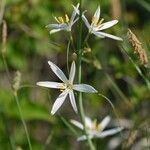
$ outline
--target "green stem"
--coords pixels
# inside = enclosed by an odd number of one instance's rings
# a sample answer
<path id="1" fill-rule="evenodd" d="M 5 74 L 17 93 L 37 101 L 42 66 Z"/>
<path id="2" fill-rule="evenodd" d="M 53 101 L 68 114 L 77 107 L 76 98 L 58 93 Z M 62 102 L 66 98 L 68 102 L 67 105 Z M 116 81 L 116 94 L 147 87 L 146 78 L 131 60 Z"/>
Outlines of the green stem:
<path id="1" fill-rule="evenodd" d="M 69 75 L 69 53 L 71 40 L 70 38 L 67 46 L 67 69 Z"/>
<path id="2" fill-rule="evenodd" d="M 125 47 L 121 47 L 121 51 L 125 54 L 126 54 L 126 57 L 127 55 L 129 59 L 139 74 L 141 76 L 145 82 L 149 91 L 150 91 L 150 82 L 145 76 L 142 72 L 138 65 L 135 63 L 133 59 L 129 56 L 127 52 L 124 48 Z"/>
<path id="3" fill-rule="evenodd" d="M 15 91 L 14 91 L 11 80 L 10 75 L 9 69 L 7 63 L 6 58 L 5 60 L 5 55 L 2 53 L 3 62 L 5 67 L 6 72 L 11 88 L 11 89 L 14 93 L 14 95 L 17 105 L 21 119 L 22 123 L 23 124 L 27 139 L 29 147 L 29 150 L 32 150 L 31 142 L 30 141 L 29 134 L 27 129 L 26 124 L 23 117 L 21 109 L 18 98 L 17 92 Z"/>
<path id="4" fill-rule="evenodd" d="M 29 150 L 32 150 L 32 148 L 29 135 L 25 121 L 23 117 L 23 116 L 20 105 L 17 92 L 14 92 L 14 96 L 16 101 L 19 112 L 22 123 L 25 131 L 28 143 L 29 147 Z"/>
<path id="5" fill-rule="evenodd" d="M 81 82 L 81 74 L 82 76 L 81 71 L 82 55 L 81 48 L 82 50 L 81 42 L 82 44 L 82 8 L 81 10 L 82 6 L 82 0 L 80 0 L 80 6 L 79 11 L 80 9 L 79 22 L 79 35 L 78 40 L 77 55 L 77 76 L 78 84 L 82 83 Z M 81 121 L 84 127 L 84 134 L 86 135 L 89 146 L 91 150 L 95 150 L 95 148 L 92 142 L 87 133 L 85 123 L 85 117 L 83 105 L 82 93 L 80 92 L 78 95 L 79 105 L 79 109 Z"/>
<path id="6" fill-rule="evenodd" d="M 87 33 L 89 34 L 87 34 L 83 43 L 83 46 L 86 44 L 89 38 L 90 34 L 90 32 Z"/>

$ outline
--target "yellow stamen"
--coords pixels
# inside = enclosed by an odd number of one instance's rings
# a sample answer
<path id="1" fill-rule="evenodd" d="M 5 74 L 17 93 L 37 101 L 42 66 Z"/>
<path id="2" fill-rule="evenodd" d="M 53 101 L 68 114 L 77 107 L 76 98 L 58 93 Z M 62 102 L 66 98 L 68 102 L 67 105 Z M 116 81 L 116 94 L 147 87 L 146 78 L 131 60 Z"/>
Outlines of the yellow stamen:
<path id="1" fill-rule="evenodd" d="M 104 20 L 103 18 L 98 22 L 97 26 L 100 26 Z"/>
<path id="2" fill-rule="evenodd" d="M 97 18 L 93 16 L 92 19 L 92 25 L 97 25 L 98 21 L 98 18 Z"/>
<path id="3" fill-rule="evenodd" d="M 59 23 L 60 23 L 58 19 L 56 18 L 58 17 L 54 17 L 55 20 Z"/>
<path id="4" fill-rule="evenodd" d="M 58 17 L 58 19 L 60 23 L 64 23 L 64 21 L 63 17 Z"/>
<path id="5" fill-rule="evenodd" d="M 98 131 L 101 131 L 101 124 L 98 124 L 97 127 Z"/>
<path id="6" fill-rule="evenodd" d="M 95 119 L 92 123 L 92 128 L 95 129 L 97 128 L 97 120 Z"/>
<path id="7" fill-rule="evenodd" d="M 60 89 L 60 91 L 64 91 L 66 88 L 65 84 L 62 83 L 62 84 L 57 87 Z"/>
<path id="8" fill-rule="evenodd" d="M 69 21 L 69 18 L 67 14 L 65 14 L 65 20 L 68 24 Z"/>

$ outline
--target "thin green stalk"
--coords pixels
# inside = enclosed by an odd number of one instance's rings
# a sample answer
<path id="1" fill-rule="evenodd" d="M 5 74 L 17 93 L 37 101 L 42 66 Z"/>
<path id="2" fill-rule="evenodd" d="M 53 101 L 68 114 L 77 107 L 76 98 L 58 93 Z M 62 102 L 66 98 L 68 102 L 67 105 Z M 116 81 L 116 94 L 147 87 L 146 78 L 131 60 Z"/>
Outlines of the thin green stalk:
<path id="1" fill-rule="evenodd" d="M 69 53 L 71 40 L 70 38 L 67 46 L 67 69 L 69 75 Z"/>
<path id="2" fill-rule="evenodd" d="M 118 123 L 121 128 L 121 125 L 119 121 L 119 117 L 116 109 L 110 99 L 108 98 L 104 95 L 100 93 L 98 93 L 98 95 L 104 98 L 111 106 L 113 110 L 115 115 L 117 118 Z M 120 134 L 123 138 L 123 136 L 121 132 L 120 130 Z"/>
<path id="3" fill-rule="evenodd" d="M 110 75 L 106 73 L 106 76 L 108 80 L 109 80 L 113 87 L 113 89 L 117 90 L 116 91 L 125 103 L 126 104 L 131 108 L 132 106 L 131 102 L 130 102 L 126 96 L 124 94 L 113 80 Z"/>
<path id="4" fill-rule="evenodd" d="M 29 150 L 32 150 L 32 148 L 30 140 L 29 135 L 25 121 L 23 117 L 23 116 L 20 105 L 17 92 L 14 92 L 14 96 L 16 101 L 19 112 L 22 123 L 25 131 L 28 143 L 29 147 Z"/>
<path id="5" fill-rule="evenodd" d="M 77 76 L 78 84 L 82 83 L 81 82 L 81 70 L 82 54 L 81 50 L 82 48 L 82 44 L 81 46 L 82 42 L 82 0 L 80 0 L 80 4 L 79 11 L 80 9 L 79 22 L 79 35 L 78 40 L 77 55 Z M 78 95 L 79 105 L 79 109 L 81 121 L 84 127 L 84 134 L 86 135 L 88 142 L 89 146 L 91 150 L 95 150 L 95 148 L 91 140 L 87 134 L 86 128 L 85 125 L 85 117 L 83 105 L 82 95 L 81 91 Z"/>
<path id="6" fill-rule="evenodd" d="M 90 33 L 89 31 L 85 38 L 83 44 L 83 46 L 86 44 L 89 38 L 90 34 Z"/>
<path id="7" fill-rule="evenodd" d="M 74 135 L 78 137 L 78 133 L 76 131 L 70 124 L 64 117 L 60 117 L 63 122 L 70 130 Z"/>
<path id="8" fill-rule="evenodd" d="M 13 90 L 14 95 L 17 105 L 21 119 L 22 123 L 23 124 L 27 139 L 29 147 L 29 150 L 32 150 L 31 142 L 30 141 L 29 134 L 27 129 L 26 124 L 23 117 L 21 109 L 18 98 L 17 92 L 15 91 L 14 91 L 10 77 L 10 75 L 7 63 L 5 57 L 6 56 L 2 53 L 3 62 L 4 64 L 7 75 L 11 88 L 12 92 Z"/>
<path id="9" fill-rule="evenodd" d="M 149 91 L 150 89 L 150 82 L 144 75 L 139 67 L 134 61 L 128 54 L 124 48 L 122 47 L 121 46 L 121 50 L 125 55 L 126 53 L 126 55 L 129 59 L 139 74 L 144 80 L 148 88 Z"/>

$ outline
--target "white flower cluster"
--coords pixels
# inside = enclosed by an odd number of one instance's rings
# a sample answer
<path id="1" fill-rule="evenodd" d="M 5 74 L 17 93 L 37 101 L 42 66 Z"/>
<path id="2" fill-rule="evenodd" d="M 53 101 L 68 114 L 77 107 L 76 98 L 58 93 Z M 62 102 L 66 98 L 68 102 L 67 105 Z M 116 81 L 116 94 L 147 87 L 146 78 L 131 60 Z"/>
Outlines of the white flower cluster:
<path id="1" fill-rule="evenodd" d="M 114 20 L 104 23 L 103 24 L 104 19 L 102 18 L 101 20 L 100 15 L 100 7 L 99 5 L 95 12 L 93 16 L 90 24 L 84 14 L 83 12 L 82 17 L 82 18 L 89 31 L 90 34 L 94 34 L 96 36 L 100 38 L 104 38 L 107 37 L 115 40 L 119 40 L 122 41 L 122 38 L 106 33 L 105 33 L 101 31 L 109 28 L 117 24 L 118 22 L 118 20 Z M 66 14 L 64 18 L 62 17 L 54 17 L 57 22 L 56 24 L 50 24 L 45 27 L 50 28 L 52 28 L 52 31 L 51 29 L 50 34 L 58 32 L 62 30 L 71 31 L 72 26 L 74 25 L 79 18 L 78 16 L 76 18 L 76 15 L 79 15 L 80 14 L 79 9 L 79 5 L 78 3 L 75 7 L 73 4 L 74 12 L 73 10 L 70 20 L 69 18 L 67 14 Z M 86 12 L 85 10 L 84 12 Z"/>

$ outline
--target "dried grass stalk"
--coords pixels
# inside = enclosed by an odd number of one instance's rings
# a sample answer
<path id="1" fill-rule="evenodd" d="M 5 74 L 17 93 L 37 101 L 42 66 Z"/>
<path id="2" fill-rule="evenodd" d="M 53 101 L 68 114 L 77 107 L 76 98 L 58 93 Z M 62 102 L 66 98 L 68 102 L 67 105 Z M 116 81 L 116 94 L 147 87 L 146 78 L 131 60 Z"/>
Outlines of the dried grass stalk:
<path id="1" fill-rule="evenodd" d="M 142 48 L 142 43 L 141 43 L 133 32 L 129 29 L 128 28 L 127 36 L 129 41 L 132 45 L 134 49 L 134 53 L 137 54 L 138 57 L 141 64 L 142 66 L 143 64 L 146 68 L 148 64 L 148 58 L 146 53 L 143 47 Z"/>
<path id="2" fill-rule="evenodd" d="M 5 20 L 3 20 L 2 23 L 2 52 L 4 55 L 6 51 L 6 47 L 7 35 L 7 25 Z"/>

